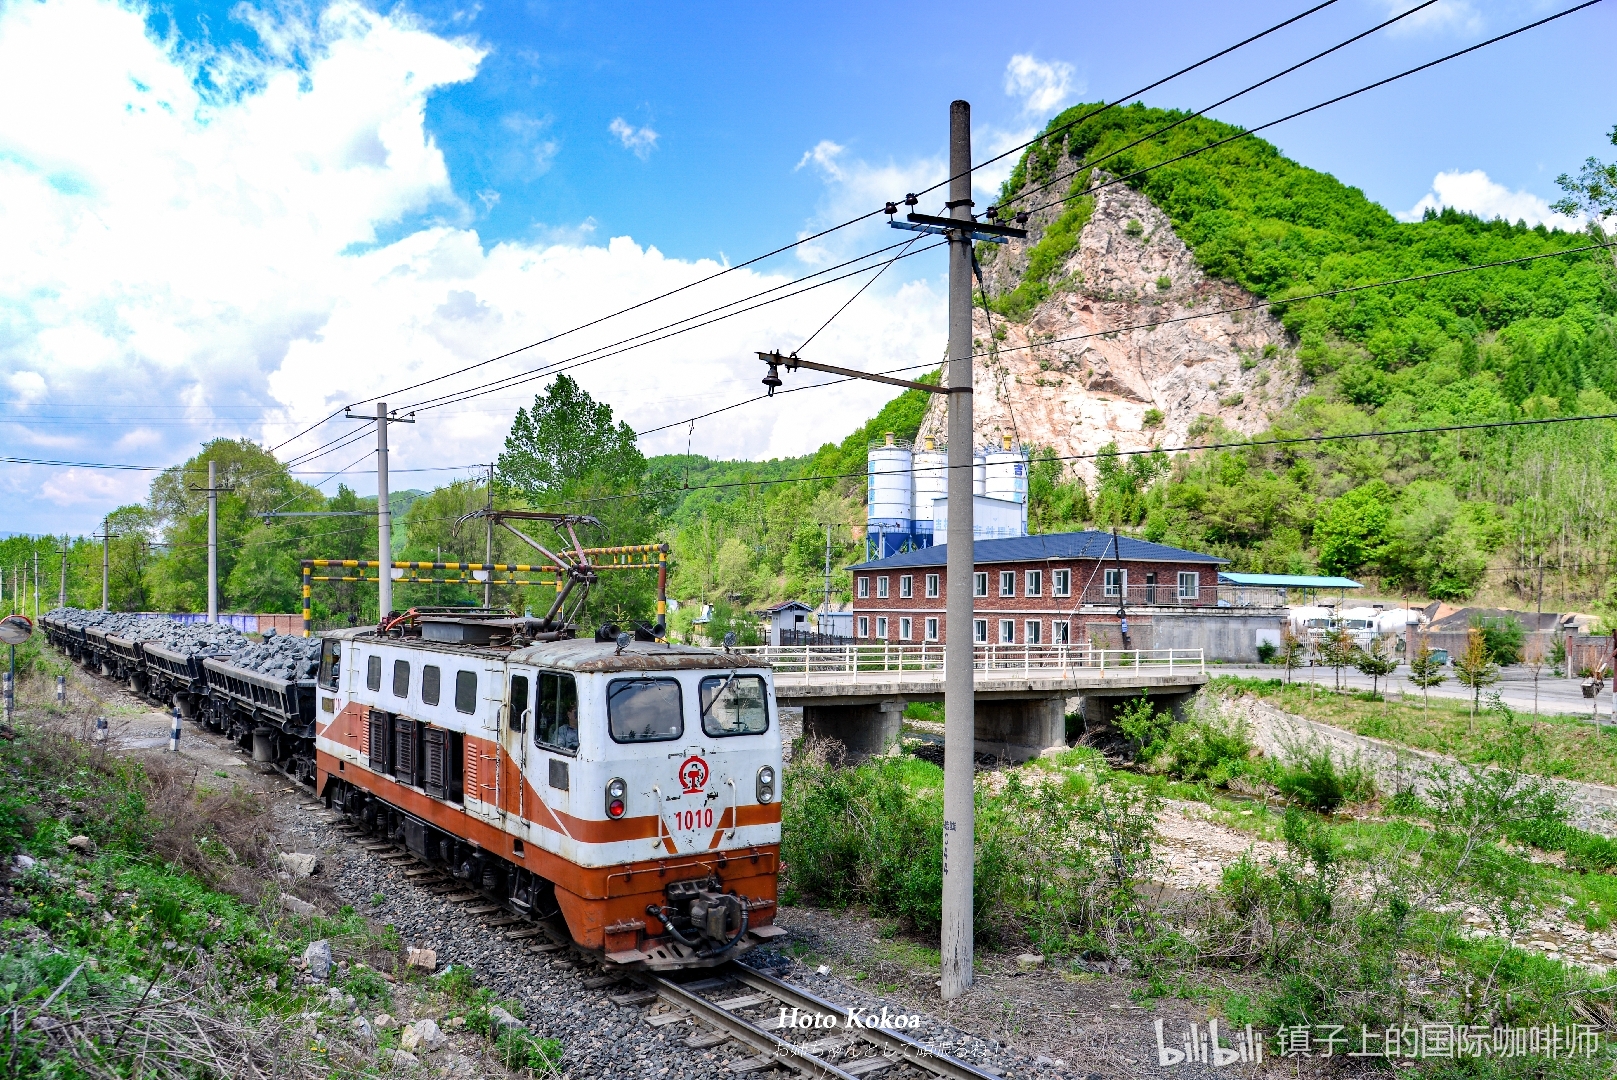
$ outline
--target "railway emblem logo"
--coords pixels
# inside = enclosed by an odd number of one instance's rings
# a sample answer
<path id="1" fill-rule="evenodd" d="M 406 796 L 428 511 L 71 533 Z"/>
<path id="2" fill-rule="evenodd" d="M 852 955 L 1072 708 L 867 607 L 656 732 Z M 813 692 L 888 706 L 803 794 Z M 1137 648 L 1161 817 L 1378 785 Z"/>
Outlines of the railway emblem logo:
<path id="1" fill-rule="evenodd" d="M 705 788 L 709 775 L 709 768 L 704 759 L 699 756 L 694 755 L 687 758 L 680 766 L 677 775 L 684 792 L 688 794 L 698 794 Z"/>

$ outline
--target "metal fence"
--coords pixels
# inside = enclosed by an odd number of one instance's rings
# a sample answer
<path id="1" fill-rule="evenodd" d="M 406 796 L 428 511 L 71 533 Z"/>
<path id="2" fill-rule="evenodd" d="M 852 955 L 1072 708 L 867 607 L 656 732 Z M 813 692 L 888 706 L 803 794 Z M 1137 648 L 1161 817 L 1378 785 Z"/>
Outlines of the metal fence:
<path id="1" fill-rule="evenodd" d="M 979 645 L 974 648 L 974 669 L 992 673 L 1083 671 L 1100 673 L 1148 671 L 1155 674 L 1206 673 L 1203 649 L 1161 649 L 1139 650 L 1029 645 Z M 767 661 L 778 674 L 829 675 L 887 671 L 943 671 L 945 647 L 940 644 L 918 645 L 871 644 L 832 646 L 763 646 L 738 648 L 734 650 Z"/>
<path id="2" fill-rule="evenodd" d="M 779 645 L 784 646 L 842 646 L 854 644 L 856 639 L 842 635 L 806 630 L 784 628 L 779 631 Z"/>

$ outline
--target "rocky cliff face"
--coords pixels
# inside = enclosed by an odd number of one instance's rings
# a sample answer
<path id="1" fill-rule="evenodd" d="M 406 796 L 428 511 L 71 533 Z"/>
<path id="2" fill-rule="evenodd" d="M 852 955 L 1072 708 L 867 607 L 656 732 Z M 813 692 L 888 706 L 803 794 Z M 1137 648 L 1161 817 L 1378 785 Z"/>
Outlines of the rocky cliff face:
<path id="1" fill-rule="evenodd" d="M 1295 400 L 1300 382 L 1285 330 L 1265 309 L 1178 321 L 1202 311 L 1253 304 L 1258 298 L 1234 285 L 1206 278 L 1164 214 L 1140 193 L 1119 184 L 1096 193 L 1094 211 L 1054 281 L 1053 292 L 1020 323 L 994 315 L 994 351 L 974 364 L 974 424 L 979 443 L 999 443 L 1003 435 L 1065 455 L 1092 454 L 1111 441 L 1124 450 L 1185 445 L 1195 424 L 1203 431 L 1212 417 L 1234 431 L 1252 434 L 1263 427 L 1268 413 Z M 1031 247 L 1060 212 L 1053 207 L 1031 220 L 1029 238 L 1000 247 L 983 269 L 991 293 L 1002 296 L 1021 281 Z M 934 399 L 919 435 L 942 439 L 946 432 L 946 402 Z M 980 307 L 973 318 L 978 354 L 990 350 L 990 323 Z M 1092 461 L 1073 462 L 1078 474 L 1093 479 Z"/>

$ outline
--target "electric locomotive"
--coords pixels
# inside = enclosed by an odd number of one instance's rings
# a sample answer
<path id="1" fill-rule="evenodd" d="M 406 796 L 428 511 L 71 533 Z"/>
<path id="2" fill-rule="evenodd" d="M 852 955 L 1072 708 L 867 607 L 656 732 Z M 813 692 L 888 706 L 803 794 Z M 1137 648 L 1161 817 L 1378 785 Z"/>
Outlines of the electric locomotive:
<path id="1" fill-rule="evenodd" d="M 329 805 L 521 913 L 543 918 L 559 912 L 574 940 L 617 964 L 656 969 L 715 965 L 784 932 L 773 924 L 779 851 L 781 743 L 770 667 L 729 651 L 675 645 L 607 627 L 590 639 L 573 637 L 548 620 L 447 613 L 416 614 L 383 625 L 326 634 L 316 689 L 316 790 Z"/>

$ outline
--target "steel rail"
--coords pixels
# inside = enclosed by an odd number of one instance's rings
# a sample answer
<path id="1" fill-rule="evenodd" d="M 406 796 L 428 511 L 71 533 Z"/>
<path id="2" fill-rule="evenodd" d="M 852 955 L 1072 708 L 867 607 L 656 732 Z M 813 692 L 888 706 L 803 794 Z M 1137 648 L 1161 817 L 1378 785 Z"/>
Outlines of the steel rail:
<path id="1" fill-rule="evenodd" d="M 640 976 L 639 980 L 655 990 L 659 997 L 688 1011 L 710 1025 L 751 1046 L 762 1054 L 774 1056 L 780 1063 L 809 1076 L 832 1078 L 836 1080 L 857 1080 L 856 1076 L 757 1026 L 737 1015 L 716 1005 L 662 976 Z"/>
<path id="2" fill-rule="evenodd" d="M 998 1074 L 973 1066 L 950 1055 L 933 1049 L 913 1038 L 895 1030 L 850 1023 L 849 1019 L 856 1010 L 832 1003 L 807 990 L 735 962 L 724 972 L 746 985 L 775 997 L 801 1010 L 838 1015 L 843 1018 L 843 1030 L 873 1043 L 884 1050 L 893 1052 L 907 1063 L 952 1080 L 1003 1080 Z"/>

